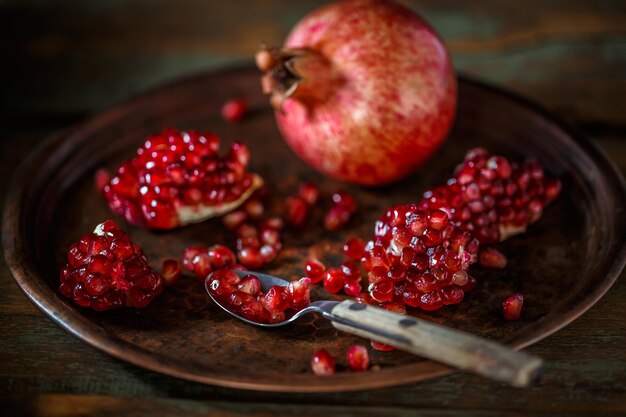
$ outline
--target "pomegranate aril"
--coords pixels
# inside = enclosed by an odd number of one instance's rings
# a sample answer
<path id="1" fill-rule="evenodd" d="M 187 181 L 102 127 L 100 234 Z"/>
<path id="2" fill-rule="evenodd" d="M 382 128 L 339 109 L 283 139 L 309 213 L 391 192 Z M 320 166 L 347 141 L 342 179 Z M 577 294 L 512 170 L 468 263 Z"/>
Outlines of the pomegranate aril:
<path id="1" fill-rule="evenodd" d="M 248 109 L 247 104 L 244 100 L 240 99 L 232 99 L 223 104 L 221 110 L 221 114 L 224 119 L 230 122 L 235 122 L 239 121 L 244 118 L 246 114 Z"/>
<path id="2" fill-rule="evenodd" d="M 310 206 L 315 205 L 319 199 L 320 191 L 316 184 L 309 182 L 305 182 L 300 185 L 298 192 L 298 195 Z"/>
<path id="3" fill-rule="evenodd" d="M 311 361 L 311 368 L 314 373 L 319 376 L 326 376 L 331 375 L 335 373 L 336 365 L 336 361 L 330 353 L 324 349 L 320 349 L 313 354 Z"/>
<path id="4" fill-rule="evenodd" d="M 290 307 L 290 301 L 288 292 L 286 287 L 275 286 L 270 288 L 266 294 L 260 299 L 265 309 L 272 313 L 276 313 L 283 312 Z"/>
<path id="5" fill-rule="evenodd" d="M 319 261 L 315 259 L 309 259 L 305 265 L 305 271 L 306 275 L 311 281 L 311 283 L 317 283 L 321 281 L 324 277 L 326 270 L 325 266 Z"/>
<path id="6" fill-rule="evenodd" d="M 241 280 L 238 285 L 238 290 L 244 292 L 253 296 L 259 295 L 261 292 L 261 287 L 260 280 L 256 276 L 252 275 L 245 275 Z"/>
<path id="7" fill-rule="evenodd" d="M 193 258 L 191 262 L 193 266 L 193 272 L 195 277 L 198 281 L 203 282 L 208 275 L 213 269 L 211 266 L 210 258 L 206 251 L 198 254 Z"/>
<path id="8" fill-rule="evenodd" d="M 353 345 L 348 348 L 346 353 L 346 357 L 349 368 L 353 371 L 366 371 L 369 367 L 369 354 L 366 347 L 361 345 Z"/>
<path id="9" fill-rule="evenodd" d="M 237 210 L 232 212 L 225 215 L 222 220 L 225 226 L 230 230 L 235 230 L 244 223 L 247 219 L 247 215 L 245 211 L 241 210 Z"/>
<path id="10" fill-rule="evenodd" d="M 289 306 L 294 310 L 298 311 L 304 308 L 310 304 L 310 290 L 308 286 L 310 279 L 306 278 L 302 278 L 301 280 L 295 281 L 290 282 L 288 286 L 288 293 L 290 300 L 291 305 Z"/>
<path id="11" fill-rule="evenodd" d="M 329 268 L 324 276 L 324 280 L 323 284 L 326 291 L 332 294 L 339 292 L 343 288 L 346 281 L 346 277 L 342 270 L 338 268 Z"/>
<path id="12" fill-rule="evenodd" d="M 362 292 L 355 296 L 354 297 L 355 301 L 362 304 L 366 304 L 373 305 L 375 302 L 371 296 L 367 293 Z"/>
<path id="13" fill-rule="evenodd" d="M 342 208 L 346 210 L 349 214 L 353 214 L 358 210 L 358 205 L 354 197 L 344 190 L 340 190 L 332 194 L 331 198 L 334 205 Z"/>
<path id="14" fill-rule="evenodd" d="M 256 269 L 262 267 L 265 263 L 263 258 L 259 249 L 252 247 L 248 246 L 240 249 L 237 253 L 237 258 L 240 263 L 245 266 L 249 268 Z"/>
<path id="15" fill-rule="evenodd" d="M 359 281 L 346 281 L 344 285 L 343 289 L 346 295 L 354 297 L 356 297 L 361 293 L 362 287 Z"/>
<path id="16" fill-rule="evenodd" d="M 168 286 L 172 285 L 177 282 L 180 276 L 180 272 L 181 272 L 179 264 L 176 260 L 168 259 L 163 262 L 162 271 L 161 275 L 164 281 L 164 285 Z"/>
<path id="17" fill-rule="evenodd" d="M 346 242 L 343 247 L 343 252 L 345 256 L 351 259 L 356 261 L 360 261 L 364 257 L 366 253 L 365 248 L 365 243 L 361 240 L 356 238 L 352 238 Z"/>
<path id="18" fill-rule="evenodd" d="M 371 347 L 376 350 L 379 351 L 383 352 L 387 352 L 396 350 L 396 348 L 390 345 L 385 344 L 385 343 L 373 340 L 371 340 L 370 343 Z"/>
<path id="19" fill-rule="evenodd" d="M 324 225 L 325 229 L 331 231 L 335 231 L 339 230 L 345 226 L 349 222 L 351 214 L 347 209 L 342 206 L 335 205 L 327 212 L 324 218 Z"/>
<path id="20" fill-rule="evenodd" d="M 288 197 L 285 203 L 286 213 L 286 220 L 289 225 L 296 227 L 302 227 L 308 217 L 309 207 L 305 201 L 305 200 L 298 196 L 291 196 L 293 197 Z"/>
<path id="21" fill-rule="evenodd" d="M 479 264 L 483 266 L 488 268 L 501 269 L 505 268 L 507 264 L 507 258 L 501 252 L 494 248 L 486 247 L 488 248 L 482 248 L 479 253 Z"/>
<path id="22" fill-rule="evenodd" d="M 244 203 L 244 208 L 245 212 L 250 218 L 257 219 L 261 217 L 264 214 L 265 208 L 263 204 L 260 200 L 256 199 L 250 199 Z"/>
<path id="23" fill-rule="evenodd" d="M 110 174 L 107 170 L 103 169 L 98 169 L 95 174 L 94 177 L 96 188 L 99 192 L 104 192 L 105 187 L 109 184 L 110 180 Z"/>
<path id="24" fill-rule="evenodd" d="M 214 269 L 219 269 L 231 266 L 235 263 L 235 256 L 233 252 L 225 246 L 219 245 L 214 245 L 208 248 L 207 253 L 209 257 L 211 265 Z"/>
<path id="25" fill-rule="evenodd" d="M 524 300 L 524 296 L 519 293 L 515 293 L 507 298 L 502 302 L 502 307 L 503 315 L 506 320 L 513 321 L 519 320 L 521 316 L 521 313 Z"/>
<path id="26" fill-rule="evenodd" d="M 370 294 L 374 300 L 379 302 L 390 301 L 393 299 L 394 285 L 392 281 L 388 279 L 384 279 L 375 284 L 371 284 L 370 289 Z"/>

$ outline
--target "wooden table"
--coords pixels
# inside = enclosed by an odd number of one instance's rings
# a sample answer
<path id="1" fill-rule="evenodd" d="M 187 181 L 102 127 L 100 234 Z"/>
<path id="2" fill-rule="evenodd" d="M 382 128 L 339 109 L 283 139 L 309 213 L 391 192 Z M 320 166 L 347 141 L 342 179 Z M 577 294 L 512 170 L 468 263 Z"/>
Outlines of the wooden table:
<path id="1" fill-rule="evenodd" d="M 575 415 L 626 414 L 626 282 L 621 278 L 601 301 L 576 322 L 527 350 L 546 359 L 546 373 L 538 385 L 522 391 L 461 373 L 443 378 L 399 387 L 351 393 L 321 394 L 282 394 L 234 390 L 191 383 L 140 369 L 105 355 L 66 334 L 30 304 L 13 281 L 2 258 L 0 268 L 0 409 L 19 415 L 145 415 L 150 414 L 235 416 L 248 413 L 254 415 L 416 415 L 531 415 L 560 414 Z M 137 92 L 179 76 L 249 59 L 260 39 L 277 45 L 297 19 L 320 2 L 256 1 L 221 3 L 197 0 L 186 1 L 60 2 L 50 5 L 32 0 L 0 5 L 3 59 L 0 71 L 5 84 L 1 98 L 3 125 L 0 173 L 1 199 L 17 163 L 44 137 Z M 540 102 L 587 133 L 607 152 L 622 171 L 626 173 L 626 121 L 624 117 L 626 90 L 626 4 L 617 0 L 604 2 L 570 1 L 539 2 L 439 1 L 404 2 L 423 14 L 446 39 L 458 69 L 477 78 L 502 85 Z"/>

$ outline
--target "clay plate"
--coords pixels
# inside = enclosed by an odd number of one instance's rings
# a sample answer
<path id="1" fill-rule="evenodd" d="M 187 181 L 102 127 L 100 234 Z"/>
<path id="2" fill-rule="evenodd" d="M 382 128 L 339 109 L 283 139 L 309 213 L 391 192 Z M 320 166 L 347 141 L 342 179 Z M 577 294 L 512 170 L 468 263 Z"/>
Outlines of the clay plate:
<path id="1" fill-rule="evenodd" d="M 348 345 L 365 340 L 339 333 L 322 319 L 303 319 L 293 326 L 271 330 L 256 329 L 233 319 L 210 302 L 201 285 L 190 278 L 169 289 L 146 309 L 99 313 L 75 307 L 58 294 L 58 273 L 69 245 L 106 218 L 114 218 L 144 248 L 152 265 L 159 269 L 163 258 L 179 256 L 187 244 L 234 244 L 219 219 L 161 234 L 132 227 L 111 214 L 93 186 L 93 171 L 102 166 L 113 168 L 132 153 L 148 134 L 169 127 L 215 130 L 226 142 L 240 138 L 252 148 L 252 169 L 266 177 L 276 197 L 293 193 L 301 179 L 315 180 L 327 192 L 345 186 L 320 176 L 291 153 L 279 135 L 269 105 L 260 92 L 258 73 L 252 67 L 203 74 L 162 87 L 107 111 L 81 125 L 48 140 L 21 165 L 7 197 L 3 225 L 3 244 L 8 264 L 18 284 L 33 303 L 68 332 L 115 357 L 155 371 L 203 383 L 257 390 L 315 392 L 364 389 L 418 381 L 453 372 L 448 367 L 401 352 L 383 353 L 371 351 L 372 362 L 380 367 L 380 371 L 361 373 L 340 372 L 329 378 L 314 377 L 308 367 L 312 351 L 323 346 L 342 359 Z M 517 159 L 532 154 L 541 159 L 549 172 L 562 178 L 564 192 L 527 233 L 499 245 L 509 257 L 509 266 L 501 272 L 472 268 L 480 283 L 461 304 L 420 316 L 522 349 L 562 328 L 598 301 L 615 280 L 625 264 L 626 196 L 624 181 L 609 160 L 587 140 L 535 106 L 511 94 L 462 78 L 457 122 L 449 140 L 425 166 L 401 183 L 381 189 L 347 188 L 358 198 L 362 209 L 349 230 L 328 234 L 318 226 L 323 210 L 318 207 L 307 231 L 285 233 L 284 242 L 287 249 L 267 272 L 290 278 L 300 277 L 304 260 L 313 254 L 330 263 L 339 261 L 340 245 L 350 236 L 371 237 L 373 221 L 389 206 L 418 200 L 422 192 L 448 178 L 467 150 L 478 145 Z M 252 105 L 252 114 L 239 124 L 228 124 L 219 117 L 220 104 L 231 97 L 243 97 Z M 501 318 L 500 303 L 507 295 L 519 290 L 527 297 L 521 322 L 506 322 Z"/>

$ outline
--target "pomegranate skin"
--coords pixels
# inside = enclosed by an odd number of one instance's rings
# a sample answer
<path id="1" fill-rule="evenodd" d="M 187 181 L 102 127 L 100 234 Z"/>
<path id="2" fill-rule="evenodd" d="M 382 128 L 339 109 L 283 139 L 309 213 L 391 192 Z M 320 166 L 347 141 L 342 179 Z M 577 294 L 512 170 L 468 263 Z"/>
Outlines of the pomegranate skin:
<path id="1" fill-rule="evenodd" d="M 287 50 L 304 50 L 318 53 L 328 61 L 328 67 L 313 64 L 307 72 L 307 62 L 301 62 L 309 88 L 284 99 L 276 113 L 278 127 L 289 146 L 305 161 L 328 176 L 348 182 L 364 185 L 382 185 L 401 179 L 425 162 L 444 141 L 454 120 L 456 104 L 456 77 L 447 51 L 442 41 L 429 25 L 411 10 L 394 3 L 378 0 L 354 0 L 328 5 L 308 15 L 297 24 L 284 43 Z"/>

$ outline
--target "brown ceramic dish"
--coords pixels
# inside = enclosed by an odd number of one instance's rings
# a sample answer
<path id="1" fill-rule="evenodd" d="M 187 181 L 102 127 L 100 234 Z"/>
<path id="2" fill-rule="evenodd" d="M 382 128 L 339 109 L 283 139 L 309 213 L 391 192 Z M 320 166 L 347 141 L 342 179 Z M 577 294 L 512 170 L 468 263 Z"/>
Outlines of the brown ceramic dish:
<path id="1" fill-rule="evenodd" d="M 314 377 L 307 367 L 312 350 L 323 346 L 342 358 L 346 348 L 359 339 L 335 331 L 325 320 L 304 319 L 291 327 L 267 330 L 246 326 L 211 304 L 201 285 L 190 278 L 169 289 L 146 309 L 99 313 L 75 307 L 57 293 L 59 271 L 69 244 L 105 219 L 114 218 L 144 248 L 152 265 L 159 269 L 162 259 L 179 255 L 187 244 L 233 243 L 218 219 L 166 233 L 155 233 L 127 225 L 109 212 L 93 185 L 93 170 L 103 166 L 111 168 L 132 153 L 148 134 L 169 126 L 213 130 L 228 141 L 241 138 L 252 148 L 252 168 L 268 179 L 276 196 L 292 193 L 301 179 L 317 180 L 326 192 L 342 185 L 319 176 L 294 156 L 280 138 L 269 106 L 260 92 L 257 72 L 251 68 L 203 74 L 160 88 L 114 108 L 45 142 L 21 165 L 7 197 L 3 223 L 3 242 L 6 259 L 18 284 L 33 303 L 68 332 L 115 357 L 152 370 L 195 381 L 231 387 L 260 390 L 314 392 L 364 389 L 411 382 L 451 373 L 448 367 L 401 352 L 383 353 L 372 351 L 372 362 L 380 366 L 379 372 L 354 373 L 340 372 L 329 378 Z M 457 122 L 450 138 L 434 158 L 404 182 L 382 189 L 347 188 L 360 200 L 362 210 L 349 229 L 336 235 L 319 230 L 319 212 L 308 230 L 284 235 L 287 248 L 267 272 L 291 278 L 299 276 L 305 257 L 330 251 L 324 260 L 331 262 L 348 236 L 370 237 L 373 222 L 387 206 L 417 200 L 423 191 L 447 178 L 468 149 L 478 145 L 514 158 L 533 154 L 541 159 L 550 173 L 563 179 L 563 193 L 528 232 L 499 246 L 509 257 L 509 266 L 500 272 L 473 268 L 480 283 L 459 306 L 449 306 L 424 317 L 523 349 L 570 323 L 601 298 L 621 272 L 626 258 L 626 186 L 618 171 L 594 145 L 531 103 L 494 88 L 462 78 Z M 247 99 L 254 111 L 240 124 L 228 124 L 219 117 L 220 104 L 234 96 Z M 503 298 L 516 290 L 527 296 L 522 321 L 508 323 L 501 318 L 500 305 Z"/>

